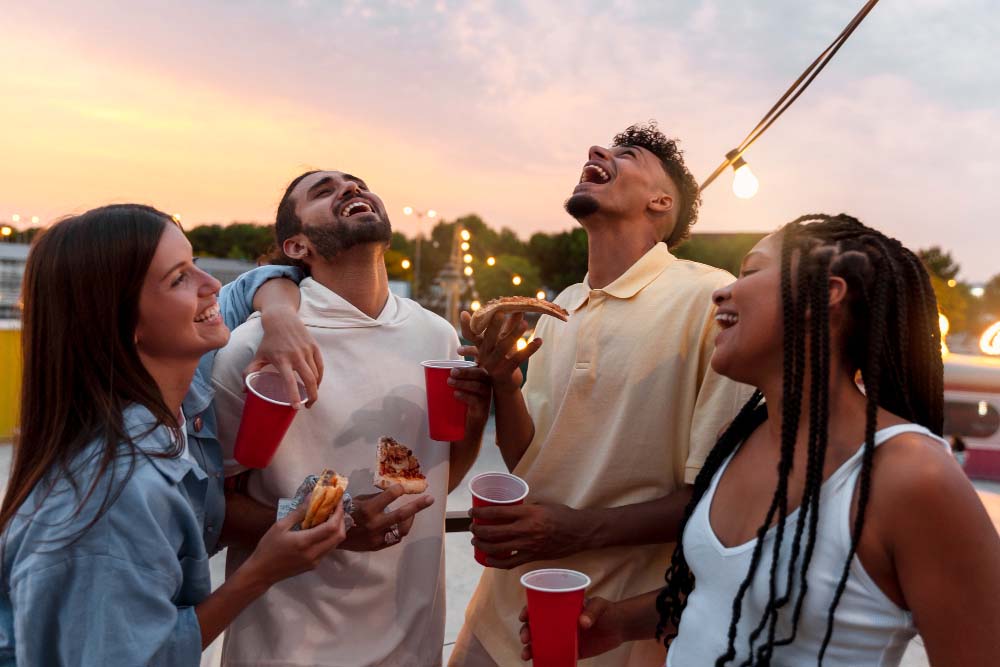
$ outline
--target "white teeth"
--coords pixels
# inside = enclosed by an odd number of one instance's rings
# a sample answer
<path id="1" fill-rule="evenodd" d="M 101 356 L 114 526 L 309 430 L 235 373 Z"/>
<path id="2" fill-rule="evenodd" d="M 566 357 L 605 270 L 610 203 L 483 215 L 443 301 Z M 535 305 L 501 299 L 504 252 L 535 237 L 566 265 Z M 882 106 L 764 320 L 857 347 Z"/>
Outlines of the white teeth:
<path id="1" fill-rule="evenodd" d="M 218 305 L 214 305 L 201 313 L 195 318 L 194 322 L 202 322 L 219 315 L 220 311 Z"/>
<path id="2" fill-rule="evenodd" d="M 721 324 L 730 325 L 735 325 L 739 320 L 739 316 L 735 314 L 731 313 L 719 313 L 715 315 L 715 320 Z"/>
<path id="3" fill-rule="evenodd" d="M 371 206 L 364 202 L 359 201 L 355 201 L 342 209 L 341 214 L 342 217 L 348 217 L 359 211 L 372 212 Z"/>
<path id="4" fill-rule="evenodd" d="M 580 182 L 597 182 L 604 183 L 609 181 L 610 177 L 606 171 L 597 165 L 589 164 L 584 167 Z M 599 180 L 598 181 L 587 177 L 592 174 L 597 176 Z"/>

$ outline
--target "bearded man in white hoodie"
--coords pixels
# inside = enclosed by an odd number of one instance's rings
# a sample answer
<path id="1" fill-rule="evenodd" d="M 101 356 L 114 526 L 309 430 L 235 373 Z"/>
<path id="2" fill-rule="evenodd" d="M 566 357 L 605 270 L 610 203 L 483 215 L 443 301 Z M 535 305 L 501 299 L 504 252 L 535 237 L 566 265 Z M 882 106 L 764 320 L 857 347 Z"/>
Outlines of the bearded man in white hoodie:
<path id="1" fill-rule="evenodd" d="M 228 666 L 424 667 L 440 663 L 445 624 L 444 519 L 447 493 L 461 481 L 477 457 L 491 401 L 488 375 L 480 368 L 456 369 L 451 380 L 458 398 L 469 404 L 466 438 L 461 442 L 439 443 L 429 439 L 422 360 L 457 359 L 458 335 L 446 321 L 414 302 L 389 293 L 384 257 L 392 230 L 383 203 L 360 178 L 334 170 L 304 173 L 290 183 L 276 213 L 276 245 L 309 275 L 301 282 L 299 315 L 321 349 L 324 379 L 315 406 L 297 416 L 268 468 L 244 472 L 231 457 L 243 403 L 242 370 L 252 359 L 263 335 L 259 318 L 253 318 L 233 332 L 230 342 L 217 356 L 213 373 L 220 438 L 227 453 L 227 475 L 239 476 L 242 494 L 230 493 L 226 498 L 240 506 L 227 530 L 243 542 L 229 547 L 227 570 L 233 570 L 251 554 L 253 541 L 272 523 L 278 499 L 292 496 L 304 478 L 327 467 L 349 477 L 349 491 L 358 498 L 347 540 L 314 571 L 280 583 L 247 608 L 227 630 L 222 663 Z M 400 498 L 403 489 L 398 484 L 380 493 L 372 484 L 379 437 L 390 436 L 414 450 L 429 483 L 425 496 Z"/>

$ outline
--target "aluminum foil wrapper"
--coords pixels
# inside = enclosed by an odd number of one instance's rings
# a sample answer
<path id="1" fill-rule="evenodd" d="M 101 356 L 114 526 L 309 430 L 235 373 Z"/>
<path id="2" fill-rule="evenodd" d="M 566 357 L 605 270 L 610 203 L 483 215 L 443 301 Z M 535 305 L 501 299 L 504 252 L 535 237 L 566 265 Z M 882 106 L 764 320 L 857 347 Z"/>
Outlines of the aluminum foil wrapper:
<path id="1" fill-rule="evenodd" d="M 290 513 L 297 509 L 316 486 L 318 479 L 318 475 L 308 475 L 299 486 L 293 498 L 281 498 L 278 502 L 276 521 L 280 521 Z M 355 525 L 352 517 L 353 505 L 351 495 L 345 491 L 342 499 L 345 515 L 345 525 L 347 531 Z M 300 530 L 301 525 L 297 523 L 292 530 Z"/>

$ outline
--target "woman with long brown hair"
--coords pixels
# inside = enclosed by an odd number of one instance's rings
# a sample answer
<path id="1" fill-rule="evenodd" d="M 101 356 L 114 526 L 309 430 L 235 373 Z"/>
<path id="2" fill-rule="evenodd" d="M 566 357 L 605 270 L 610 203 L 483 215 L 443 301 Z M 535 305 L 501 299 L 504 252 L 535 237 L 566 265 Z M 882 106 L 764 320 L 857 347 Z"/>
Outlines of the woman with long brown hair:
<path id="1" fill-rule="evenodd" d="M 10 479 L 0 513 L 3 587 L 0 591 L 0 661 L 28 665 L 197 665 L 201 652 L 243 608 L 275 582 L 308 569 L 345 538 L 342 508 L 325 524 L 303 532 L 291 530 L 303 512 L 294 513 L 267 531 L 250 560 L 212 594 L 199 498 L 211 481 L 189 452 L 181 406 L 202 355 L 226 344 L 229 334 L 217 307 L 218 282 L 194 265 L 190 244 L 168 215 L 147 206 L 115 204 L 58 222 L 38 238 L 29 257 L 23 286 L 24 373 L 20 427 Z"/>
<path id="2" fill-rule="evenodd" d="M 616 603 L 593 599 L 581 618 L 581 653 L 593 656 L 629 640 L 660 638 L 668 644 L 667 664 L 679 667 L 740 665 L 878 667 L 897 666 L 909 641 L 919 632 L 934 666 L 989 667 L 1000 653 L 1000 539 L 974 490 L 941 438 L 943 417 L 942 363 L 936 301 L 926 272 L 916 255 L 897 242 L 847 215 L 802 217 L 762 240 L 744 259 L 739 280 L 714 294 L 720 330 L 711 364 L 717 372 L 758 390 L 720 438 L 695 481 L 663 590 Z"/>

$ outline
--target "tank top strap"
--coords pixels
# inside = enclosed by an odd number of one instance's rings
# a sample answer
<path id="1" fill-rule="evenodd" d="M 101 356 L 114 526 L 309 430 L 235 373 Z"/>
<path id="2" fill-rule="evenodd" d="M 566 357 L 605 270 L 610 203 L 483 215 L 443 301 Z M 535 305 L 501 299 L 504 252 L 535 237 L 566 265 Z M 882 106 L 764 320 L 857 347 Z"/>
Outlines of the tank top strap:
<path id="1" fill-rule="evenodd" d="M 836 538 L 843 543 L 844 548 L 849 548 L 851 531 L 851 507 L 861 470 L 865 443 L 861 443 L 857 451 L 828 479 L 827 492 L 822 498 L 836 524 L 834 531 Z M 896 436 L 905 433 L 918 433 L 929 437 L 939 442 L 950 452 L 950 446 L 948 442 L 921 425 L 913 423 L 904 423 L 880 429 L 875 434 L 875 448 Z"/>

